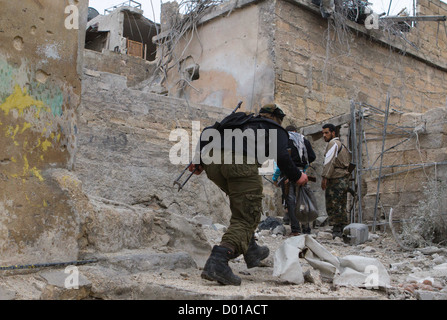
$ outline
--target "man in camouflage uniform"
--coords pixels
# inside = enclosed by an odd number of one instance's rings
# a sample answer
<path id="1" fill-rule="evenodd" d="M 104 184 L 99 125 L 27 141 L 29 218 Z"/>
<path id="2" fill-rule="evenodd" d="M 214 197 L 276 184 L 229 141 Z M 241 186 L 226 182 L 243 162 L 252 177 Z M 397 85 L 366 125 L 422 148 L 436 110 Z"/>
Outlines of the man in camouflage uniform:
<path id="1" fill-rule="evenodd" d="M 321 188 L 325 191 L 326 211 L 329 217 L 329 222 L 333 227 L 333 237 L 342 237 L 343 228 L 348 224 L 347 209 L 347 197 L 349 177 L 348 167 L 351 159 L 349 152 L 336 135 L 336 127 L 332 124 L 325 124 L 323 127 L 323 135 L 324 139 L 328 144 L 325 153 L 324 164 L 322 176 Z"/>
<path id="2" fill-rule="evenodd" d="M 262 210 L 263 184 L 258 169 L 261 165 L 257 158 L 255 163 L 247 161 L 247 156 L 244 154 L 242 163 L 235 162 L 236 150 L 229 150 L 232 155 L 232 162 L 207 163 L 206 146 L 201 144 L 201 164 L 191 164 L 189 171 L 199 174 L 204 170 L 209 178 L 222 190 L 229 196 L 231 213 L 230 225 L 221 240 L 220 244 L 213 247 L 211 254 L 204 267 L 201 277 L 207 280 L 216 281 L 225 285 L 241 285 L 241 278 L 234 274 L 228 264 L 229 260 L 237 257 L 242 254 L 249 269 L 255 267 L 270 254 L 268 247 L 257 245 L 254 237 L 254 233 L 260 221 Z M 253 129 L 256 135 L 256 140 L 265 138 L 261 132 L 266 132 L 269 143 L 266 148 L 276 148 L 276 161 L 279 167 L 291 182 L 300 185 L 307 183 L 308 179 L 306 174 L 300 172 L 293 162 L 287 151 L 288 141 L 288 132 L 280 126 L 285 115 L 281 109 L 274 104 L 269 104 L 261 108 L 258 116 L 253 116 L 241 125 L 234 124 L 230 127 L 239 129 L 243 132 L 248 129 Z M 224 119 L 220 124 L 216 123 L 211 129 L 222 131 L 222 123 L 231 116 L 244 118 L 244 114 L 239 112 Z M 268 134 L 272 128 L 277 133 L 275 142 Z M 259 138 L 257 129 L 261 129 Z M 202 134 L 209 128 L 205 128 Z"/>

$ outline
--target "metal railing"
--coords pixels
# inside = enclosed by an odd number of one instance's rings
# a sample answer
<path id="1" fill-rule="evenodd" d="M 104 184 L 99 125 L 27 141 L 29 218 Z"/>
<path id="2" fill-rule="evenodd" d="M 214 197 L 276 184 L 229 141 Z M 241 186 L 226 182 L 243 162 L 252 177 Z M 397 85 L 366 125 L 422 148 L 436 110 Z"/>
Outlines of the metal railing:
<path id="1" fill-rule="evenodd" d="M 106 9 L 104 11 L 104 15 L 108 14 L 121 7 L 125 7 L 126 6 L 135 8 L 140 9 L 142 9 L 142 4 L 136 1 L 132 0 L 129 0 L 122 3 Z"/>

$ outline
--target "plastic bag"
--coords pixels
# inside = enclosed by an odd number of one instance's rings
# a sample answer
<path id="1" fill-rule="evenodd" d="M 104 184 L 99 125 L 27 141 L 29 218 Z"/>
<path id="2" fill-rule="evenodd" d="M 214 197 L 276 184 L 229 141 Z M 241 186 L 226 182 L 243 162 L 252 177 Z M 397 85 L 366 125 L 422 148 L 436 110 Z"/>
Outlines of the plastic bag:
<path id="1" fill-rule="evenodd" d="M 297 188 L 297 204 L 295 214 L 299 222 L 304 223 L 310 223 L 318 218 L 318 209 L 316 199 L 313 193 L 310 189 L 308 185 L 305 185 Z"/>

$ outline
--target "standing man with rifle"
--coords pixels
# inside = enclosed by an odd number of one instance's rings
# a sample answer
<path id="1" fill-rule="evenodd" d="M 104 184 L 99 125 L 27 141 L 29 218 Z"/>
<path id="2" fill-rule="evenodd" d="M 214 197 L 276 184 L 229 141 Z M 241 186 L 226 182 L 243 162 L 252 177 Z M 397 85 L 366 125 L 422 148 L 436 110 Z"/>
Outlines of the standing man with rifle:
<path id="1" fill-rule="evenodd" d="M 204 170 L 208 177 L 212 181 L 229 196 L 231 213 L 230 225 L 221 240 L 220 244 L 213 247 L 211 254 L 206 263 L 201 276 L 206 280 L 215 281 L 225 285 L 241 285 L 241 278 L 234 274 L 228 264 L 229 260 L 243 254 L 248 269 L 259 265 L 260 261 L 268 257 L 270 250 L 266 247 L 258 246 L 254 237 L 254 233 L 260 221 L 262 210 L 263 187 L 262 178 L 258 170 L 262 165 L 257 158 L 255 162 L 249 161 L 247 140 L 242 148 L 238 149 L 235 145 L 231 151 L 232 163 L 224 163 L 224 129 L 240 130 L 243 134 L 248 129 L 254 130 L 256 142 L 260 139 L 268 140 L 268 144 L 264 148 L 276 151 L 276 162 L 281 170 L 291 182 L 301 185 L 307 183 L 308 179 L 306 174 L 300 172 L 293 162 L 287 150 L 288 142 L 288 132 L 280 126 L 285 115 L 281 109 L 274 104 L 269 104 L 261 108 L 259 115 L 249 114 L 242 112 L 233 113 L 222 121 L 203 130 L 202 137 L 208 129 L 214 129 L 222 133 L 221 150 L 222 161 L 212 162 L 204 161 L 204 147 L 208 144 L 200 139 L 201 160 L 200 164 L 190 164 L 189 171 L 200 175 Z M 242 164 L 235 160 L 243 149 L 243 159 Z M 256 155 L 260 154 L 258 149 Z"/>

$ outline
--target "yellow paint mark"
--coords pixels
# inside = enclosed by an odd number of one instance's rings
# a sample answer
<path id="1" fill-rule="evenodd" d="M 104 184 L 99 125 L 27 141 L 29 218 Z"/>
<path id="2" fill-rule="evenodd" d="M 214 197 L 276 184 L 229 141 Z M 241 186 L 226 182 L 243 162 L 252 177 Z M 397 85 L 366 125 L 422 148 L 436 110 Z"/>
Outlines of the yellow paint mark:
<path id="1" fill-rule="evenodd" d="M 60 132 L 57 136 L 57 142 L 59 142 L 61 137 L 61 136 Z"/>
<path id="2" fill-rule="evenodd" d="M 43 207 L 48 207 L 48 205 L 46 201 L 47 200 L 43 200 Z"/>
<path id="3" fill-rule="evenodd" d="M 16 125 L 16 127 L 13 133 L 12 139 L 15 139 L 16 134 L 17 134 L 19 129 L 19 125 Z"/>
<path id="4" fill-rule="evenodd" d="M 44 181 L 44 180 L 39 170 L 35 167 L 34 167 L 29 171 L 32 173 L 34 173 L 32 174 L 40 180 L 38 181 Z"/>
<path id="5" fill-rule="evenodd" d="M 45 108 L 44 102 L 33 99 L 27 92 L 26 87 L 22 90 L 20 86 L 16 85 L 12 94 L 8 97 L 6 99 L 4 103 L 0 105 L 0 110 L 4 111 L 5 115 L 8 115 L 11 110 L 17 109 L 20 115 L 22 115 L 24 110 L 33 106 L 35 106 L 38 108 L 38 112 L 40 112 L 40 109 Z"/>
<path id="6" fill-rule="evenodd" d="M 29 171 L 29 164 L 26 156 L 23 156 L 24 162 L 23 175 L 26 175 Z"/>
<path id="7" fill-rule="evenodd" d="M 46 140 L 43 143 L 42 141 L 41 147 L 44 152 L 48 150 L 48 148 L 52 146 L 52 143 L 50 141 Z"/>
<path id="8" fill-rule="evenodd" d="M 18 161 L 14 158 L 16 157 L 11 157 L 11 161 L 14 163 L 15 163 Z"/>
<path id="9" fill-rule="evenodd" d="M 27 201 L 30 201 L 30 198 L 29 200 L 28 195 L 25 195 Z"/>
<path id="10" fill-rule="evenodd" d="M 28 160 L 26 156 L 24 156 L 23 159 L 24 159 L 24 163 L 23 176 L 27 176 L 31 173 L 41 181 L 45 181 L 44 180 L 39 170 L 35 167 L 34 167 L 30 169 L 29 166 Z"/>
<path id="11" fill-rule="evenodd" d="M 25 131 L 33 126 L 29 123 L 25 122 L 22 129 L 20 133 L 23 134 L 24 132 Z"/>

